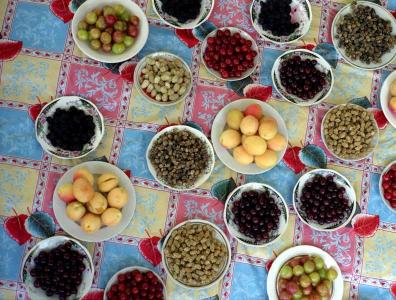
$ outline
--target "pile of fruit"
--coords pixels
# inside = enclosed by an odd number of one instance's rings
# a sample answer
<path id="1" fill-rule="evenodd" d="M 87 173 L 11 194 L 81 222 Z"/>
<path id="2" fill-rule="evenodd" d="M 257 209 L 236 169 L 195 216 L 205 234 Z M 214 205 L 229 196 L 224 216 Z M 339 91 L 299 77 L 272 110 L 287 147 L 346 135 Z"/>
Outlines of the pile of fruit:
<path id="1" fill-rule="evenodd" d="M 287 146 L 287 141 L 285 137 L 278 132 L 278 125 L 275 119 L 263 115 L 260 105 L 256 104 L 250 104 L 243 112 L 237 109 L 231 109 L 227 114 L 227 127 L 220 136 L 220 144 L 228 149 L 233 149 L 233 156 L 236 161 L 243 165 L 248 165 L 254 162 L 259 168 L 267 169 L 276 165 L 278 158 L 277 152 L 284 150 Z"/>
<path id="2" fill-rule="evenodd" d="M 394 209 L 396 209 L 396 163 L 389 168 L 389 169 L 382 177 L 382 187 L 384 198 L 389 202 L 390 206 Z"/>
<path id="3" fill-rule="evenodd" d="M 98 8 L 86 14 L 84 20 L 79 22 L 77 35 L 79 40 L 88 41 L 92 49 L 97 50 L 101 49 L 103 52 L 107 53 L 111 52 L 115 54 L 122 54 L 126 49 L 134 44 L 135 40 L 139 33 L 139 18 L 127 11 L 125 7 L 119 4 L 111 6 L 107 5 L 102 8 Z"/>
<path id="4" fill-rule="evenodd" d="M 288 262 L 281 268 L 277 281 L 277 291 L 280 300 L 289 300 L 293 299 L 308 300 L 330 300 L 331 298 L 333 287 L 333 281 L 337 278 L 338 274 L 334 268 L 326 268 L 324 261 L 321 257 L 311 257 L 306 255 L 296 257 Z"/>
<path id="5" fill-rule="evenodd" d="M 395 115 L 396 113 L 396 80 L 394 81 L 393 81 L 390 87 L 391 99 L 390 97 L 389 104 L 389 108 Z"/>
<path id="6" fill-rule="evenodd" d="M 81 228 L 87 233 L 92 233 L 100 229 L 102 225 L 111 226 L 118 224 L 122 218 L 122 214 L 121 209 L 127 204 L 128 198 L 128 193 L 126 189 L 118 186 L 119 180 L 117 176 L 111 173 L 106 173 L 99 176 L 96 181 L 98 191 L 95 191 L 95 176 L 83 167 L 74 173 L 72 183 L 67 183 L 59 187 L 57 192 L 60 199 L 67 203 L 66 212 L 67 216 L 72 220 L 80 223 Z"/>

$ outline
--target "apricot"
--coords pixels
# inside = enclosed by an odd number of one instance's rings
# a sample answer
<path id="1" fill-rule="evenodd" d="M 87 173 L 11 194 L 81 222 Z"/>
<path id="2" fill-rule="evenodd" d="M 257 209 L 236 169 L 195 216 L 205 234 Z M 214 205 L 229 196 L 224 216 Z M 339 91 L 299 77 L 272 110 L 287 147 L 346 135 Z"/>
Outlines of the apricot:
<path id="1" fill-rule="evenodd" d="M 280 151 L 287 147 L 287 142 L 285 138 L 285 137 L 278 133 L 273 137 L 273 138 L 267 141 L 267 145 L 269 149 L 276 151 Z"/>
<path id="2" fill-rule="evenodd" d="M 69 203 L 75 200 L 75 198 L 73 194 L 73 185 L 70 183 L 66 183 L 59 187 L 58 192 L 58 197 L 63 201 L 67 203 Z"/>
<path id="3" fill-rule="evenodd" d="M 248 135 L 248 136 L 256 134 L 257 131 L 259 126 L 259 120 L 254 117 L 250 115 L 245 117 L 244 117 L 241 122 L 240 127 L 242 134 Z"/>
<path id="4" fill-rule="evenodd" d="M 94 189 L 87 179 L 81 177 L 76 179 L 73 183 L 73 194 L 74 196 L 79 202 L 86 203 L 90 200 L 91 200 L 94 194 Z"/>
<path id="5" fill-rule="evenodd" d="M 246 116 L 250 115 L 254 117 L 259 120 L 262 116 L 262 110 L 259 104 L 250 104 L 252 105 L 247 106 L 244 111 L 244 115 Z"/>
<path id="6" fill-rule="evenodd" d="M 239 132 L 233 129 L 226 129 L 220 136 L 220 144 L 226 148 L 229 149 L 231 149 L 237 146 L 241 143 L 241 136 Z"/>
<path id="7" fill-rule="evenodd" d="M 396 113 L 396 97 L 392 97 L 389 102 L 389 106 L 390 110 L 394 113 Z"/>
<path id="8" fill-rule="evenodd" d="M 392 96 L 396 96 L 396 80 L 394 81 L 393 81 L 390 87 L 390 92 Z"/>
<path id="9" fill-rule="evenodd" d="M 239 146 L 233 149 L 233 156 L 235 160 L 239 163 L 243 165 L 247 165 L 253 162 L 254 158 L 254 157 L 244 150 L 243 146 Z"/>
<path id="10" fill-rule="evenodd" d="M 119 182 L 119 180 L 117 176 L 111 173 L 105 173 L 100 176 L 97 181 L 99 191 L 104 192 L 108 192 L 117 186 Z"/>
<path id="11" fill-rule="evenodd" d="M 84 231 L 87 233 L 92 233 L 100 229 L 101 227 L 101 218 L 97 215 L 91 213 L 87 213 L 81 220 L 80 225 L 83 231 Z"/>
<path id="12" fill-rule="evenodd" d="M 71 220 L 76 221 L 80 220 L 84 215 L 86 213 L 86 209 L 84 205 L 80 202 L 76 201 L 69 203 L 66 208 L 66 214 Z"/>
<path id="13" fill-rule="evenodd" d="M 107 208 L 103 213 L 101 216 L 101 219 L 104 225 L 108 226 L 112 226 L 117 224 L 121 221 L 122 217 L 122 214 L 120 210 L 116 208 Z"/>
<path id="14" fill-rule="evenodd" d="M 255 136 L 249 136 L 245 138 L 243 144 L 242 144 L 244 149 L 251 155 L 259 155 L 263 154 L 266 150 L 267 149 L 267 145 L 266 141 L 262 138 L 258 136 L 254 135 Z"/>
<path id="15" fill-rule="evenodd" d="M 242 112 L 236 109 L 231 109 L 227 114 L 226 118 L 226 122 L 229 128 L 237 130 L 239 130 L 241 121 L 242 121 L 243 117 L 244 117 Z"/>
<path id="16" fill-rule="evenodd" d="M 255 156 L 254 160 L 257 166 L 264 169 L 270 168 L 276 165 L 278 158 L 276 152 L 272 150 L 268 149 L 262 155 L 256 156 Z"/>
<path id="17" fill-rule="evenodd" d="M 248 135 L 242 135 L 241 138 L 241 142 L 243 143 L 247 136 Z"/>
<path id="18" fill-rule="evenodd" d="M 265 118 L 260 121 L 259 130 L 259 136 L 266 140 L 272 139 L 276 134 L 278 130 L 277 126 L 277 122 L 273 119 L 271 118 Z"/>
<path id="19" fill-rule="evenodd" d="M 112 189 L 107 196 L 108 204 L 112 207 L 120 209 L 125 206 L 128 200 L 128 193 L 126 189 L 122 187 L 118 187 L 113 189 Z"/>
<path id="20" fill-rule="evenodd" d="M 96 214 L 100 214 L 104 212 L 108 205 L 107 199 L 100 193 L 96 192 L 95 192 L 93 197 L 86 205 L 87 209 L 92 213 Z"/>
<path id="21" fill-rule="evenodd" d="M 93 174 L 89 172 L 86 168 L 81 168 L 76 171 L 73 176 L 73 181 L 81 177 L 87 179 L 91 185 L 94 185 L 94 178 Z"/>

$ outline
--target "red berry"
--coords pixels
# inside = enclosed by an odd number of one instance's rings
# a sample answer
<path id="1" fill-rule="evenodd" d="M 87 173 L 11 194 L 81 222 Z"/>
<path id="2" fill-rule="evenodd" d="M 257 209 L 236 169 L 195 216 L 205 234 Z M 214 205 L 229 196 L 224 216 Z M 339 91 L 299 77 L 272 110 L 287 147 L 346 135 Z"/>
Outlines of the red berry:
<path id="1" fill-rule="evenodd" d="M 241 49 L 242 49 L 243 52 L 247 52 L 249 49 L 249 47 L 245 44 L 244 44 Z"/>
<path id="2" fill-rule="evenodd" d="M 105 23 L 109 26 L 113 26 L 116 21 L 117 21 L 117 17 L 113 15 L 106 15 L 105 17 L 104 15 L 105 21 Z"/>
<path id="3" fill-rule="evenodd" d="M 250 53 L 246 55 L 246 59 L 250 61 L 253 59 L 253 58 Z"/>
<path id="4" fill-rule="evenodd" d="M 225 29 L 224 32 L 224 36 L 226 36 L 226 37 L 231 35 L 231 33 L 229 29 Z"/>
<path id="5" fill-rule="evenodd" d="M 246 40 L 246 43 L 245 44 L 249 47 L 253 46 L 252 45 L 252 41 L 250 40 Z"/>
<path id="6" fill-rule="evenodd" d="M 115 293 L 118 291 L 118 286 L 119 285 L 115 284 L 111 287 L 111 291 Z"/>
<path id="7" fill-rule="evenodd" d="M 228 49 L 227 51 L 227 55 L 231 56 L 233 53 L 233 49 Z"/>
<path id="8" fill-rule="evenodd" d="M 118 290 L 121 292 L 125 291 L 126 287 L 124 283 L 120 283 L 119 285 L 118 283 Z"/>
<path id="9" fill-rule="evenodd" d="M 222 37 L 223 35 L 223 31 L 222 30 L 218 30 L 216 33 L 217 38 L 218 37 Z"/>
<path id="10" fill-rule="evenodd" d="M 207 41 L 207 42 L 209 45 L 214 44 L 215 40 L 215 38 L 213 37 L 209 37 Z"/>
<path id="11" fill-rule="evenodd" d="M 107 297 L 110 298 L 114 296 L 114 294 L 110 289 L 107 293 Z"/>
<path id="12" fill-rule="evenodd" d="M 128 296 L 125 294 L 123 293 L 119 295 L 119 299 L 122 300 L 128 300 Z"/>
<path id="13" fill-rule="evenodd" d="M 134 278 L 136 282 L 140 282 L 144 279 L 143 278 L 142 274 L 138 273 L 140 274 L 136 274 L 134 277 Z"/>
<path id="14" fill-rule="evenodd" d="M 137 294 L 139 293 L 139 289 L 137 287 L 133 287 L 132 290 L 132 294 L 136 295 Z"/>
<path id="15" fill-rule="evenodd" d="M 384 196 L 385 198 L 385 199 L 389 200 L 392 199 L 392 194 L 387 192 L 386 192 Z"/>
<path id="16" fill-rule="evenodd" d="M 392 208 L 396 209 L 396 199 L 395 201 L 391 201 L 390 204 Z"/>
<path id="17" fill-rule="evenodd" d="M 396 164 L 394 164 L 391 166 L 391 170 L 395 172 L 396 172 Z"/>
<path id="18" fill-rule="evenodd" d="M 121 282 L 125 281 L 126 276 L 124 275 L 126 274 L 119 274 L 117 278 L 119 282 Z"/>

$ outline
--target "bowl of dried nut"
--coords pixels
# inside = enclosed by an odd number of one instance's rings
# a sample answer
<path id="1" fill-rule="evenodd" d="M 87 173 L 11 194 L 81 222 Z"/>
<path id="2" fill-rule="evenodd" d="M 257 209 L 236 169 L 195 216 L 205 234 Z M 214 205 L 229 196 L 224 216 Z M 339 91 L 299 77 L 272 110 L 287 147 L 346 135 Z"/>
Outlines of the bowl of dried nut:
<path id="1" fill-rule="evenodd" d="M 349 161 L 356 161 L 366 158 L 371 155 L 378 144 L 379 140 L 379 129 L 372 113 L 358 105 L 349 103 L 336 106 L 329 110 L 325 115 L 322 121 L 321 128 L 321 137 L 326 147 L 331 153 L 333 155 L 339 159 Z"/>
<path id="2" fill-rule="evenodd" d="M 181 223 L 174 227 L 168 234 L 165 239 L 161 250 L 164 267 L 167 273 L 176 284 L 188 289 L 202 289 L 207 288 L 215 284 L 223 278 L 231 262 L 231 250 L 229 242 L 223 231 L 216 225 L 207 221 L 198 219 L 193 219 Z"/>

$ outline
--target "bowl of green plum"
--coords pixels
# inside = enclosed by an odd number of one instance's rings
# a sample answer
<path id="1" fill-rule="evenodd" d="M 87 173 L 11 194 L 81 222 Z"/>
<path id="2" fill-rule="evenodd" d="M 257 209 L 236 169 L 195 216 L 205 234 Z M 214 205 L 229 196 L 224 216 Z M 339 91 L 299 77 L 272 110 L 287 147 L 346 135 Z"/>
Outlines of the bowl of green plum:
<path id="1" fill-rule="evenodd" d="M 86 0 L 77 10 L 72 21 L 72 33 L 74 41 L 80 50 L 87 56 L 95 60 L 106 63 L 116 63 L 128 60 L 136 55 L 143 47 L 147 41 L 149 29 L 148 22 L 144 12 L 137 4 L 132 1 L 124 0 Z"/>

